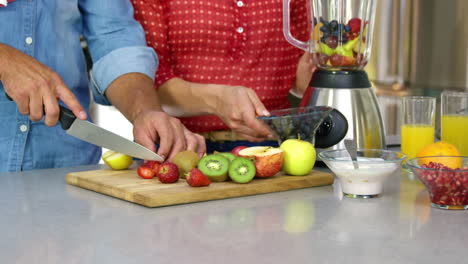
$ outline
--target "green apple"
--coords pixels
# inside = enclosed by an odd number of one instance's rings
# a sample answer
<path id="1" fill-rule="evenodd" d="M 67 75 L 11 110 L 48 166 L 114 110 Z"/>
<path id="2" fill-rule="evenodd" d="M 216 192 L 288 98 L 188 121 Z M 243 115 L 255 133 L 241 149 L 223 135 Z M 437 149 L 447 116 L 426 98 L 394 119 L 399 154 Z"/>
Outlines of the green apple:
<path id="1" fill-rule="evenodd" d="M 298 139 L 288 139 L 279 146 L 284 151 L 283 170 L 286 174 L 296 176 L 300 176 L 309 174 L 314 166 L 316 159 L 316 152 L 314 146 L 310 142 Z"/>

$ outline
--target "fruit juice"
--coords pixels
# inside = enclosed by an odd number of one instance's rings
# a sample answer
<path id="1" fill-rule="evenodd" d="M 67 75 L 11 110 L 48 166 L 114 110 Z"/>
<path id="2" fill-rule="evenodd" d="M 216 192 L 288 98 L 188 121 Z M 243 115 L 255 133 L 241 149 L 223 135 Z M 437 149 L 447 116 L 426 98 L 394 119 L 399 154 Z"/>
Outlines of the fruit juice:
<path id="1" fill-rule="evenodd" d="M 468 137 L 467 133 L 468 129 L 468 115 L 443 115 L 442 118 L 441 132 L 442 140 L 450 143 L 457 147 L 457 148 L 463 156 L 468 156 Z"/>
<path id="2" fill-rule="evenodd" d="M 435 127 L 430 125 L 401 125 L 401 151 L 407 155 L 407 159 L 414 158 L 419 151 L 424 147 L 434 142 L 435 131 Z"/>

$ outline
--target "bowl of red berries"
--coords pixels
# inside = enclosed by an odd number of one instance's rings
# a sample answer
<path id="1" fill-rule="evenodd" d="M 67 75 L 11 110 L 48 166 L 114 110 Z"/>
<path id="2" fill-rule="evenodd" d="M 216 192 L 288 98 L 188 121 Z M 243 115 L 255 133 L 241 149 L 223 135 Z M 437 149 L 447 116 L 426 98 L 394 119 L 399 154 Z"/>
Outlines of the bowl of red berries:
<path id="1" fill-rule="evenodd" d="M 414 158 L 407 161 L 406 164 L 411 170 L 426 187 L 429 193 L 432 206 L 433 207 L 441 209 L 455 209 L 468 210 L 468 156 L 432 156 L 430 157 L 424 157 Z M 445 161 L 450 161 L 449 164 L 458 164 L 457 168 L 451 168 L 444 165 Z"/>

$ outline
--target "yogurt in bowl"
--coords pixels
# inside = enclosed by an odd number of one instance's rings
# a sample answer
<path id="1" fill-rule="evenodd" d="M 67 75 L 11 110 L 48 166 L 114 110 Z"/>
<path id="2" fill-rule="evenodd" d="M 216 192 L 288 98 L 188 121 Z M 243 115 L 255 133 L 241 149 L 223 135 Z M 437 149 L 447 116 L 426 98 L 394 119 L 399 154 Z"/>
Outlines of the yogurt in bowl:
<path id="1" fill-rule="evenodd" d="M 361 198 L 369 198 L 378 197 L 383 191 L 383 183 L 385 179 L 396 171 L 401 167 L 401 162 L 407 157 L 402 153 L 388 150 L 372 149 L 358 149 L 357 154 L 357 160 L 358 168 L 355 168 L 348 152 L 343 149 L 338 150 L 332 150 L 320 152 L 319 157 L 339 179 L 343 193 L 346 197 Z"/>

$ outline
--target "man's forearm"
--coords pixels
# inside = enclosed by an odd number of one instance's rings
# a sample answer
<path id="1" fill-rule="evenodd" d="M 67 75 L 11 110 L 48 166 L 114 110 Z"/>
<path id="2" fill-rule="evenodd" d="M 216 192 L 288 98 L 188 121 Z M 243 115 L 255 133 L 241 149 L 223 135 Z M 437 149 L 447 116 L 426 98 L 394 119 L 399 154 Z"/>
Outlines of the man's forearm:
<path id="1" fill-rule="evenodd" d="M 138 114 L 144 111 L 151 110 L 162 111 L 158 95 L 154 88 L 152 79 L 142 73 L 129 73 L 119 77 L 110 84 L 106 91 L 106 95 L 109 100 L 132 124 Z"/>
<path id="2" fill-rule="evenodd" d="M 159 87 L 158 93 L 160 97 L 163 108 L 166 112 L 172 115 L 181 117 L 201 115 L 212 114 L 216 113 L 216 108 L 217 99 L 220 87 L 220 85 L 191 83 L 179 78 L 172 78 Z"/>

